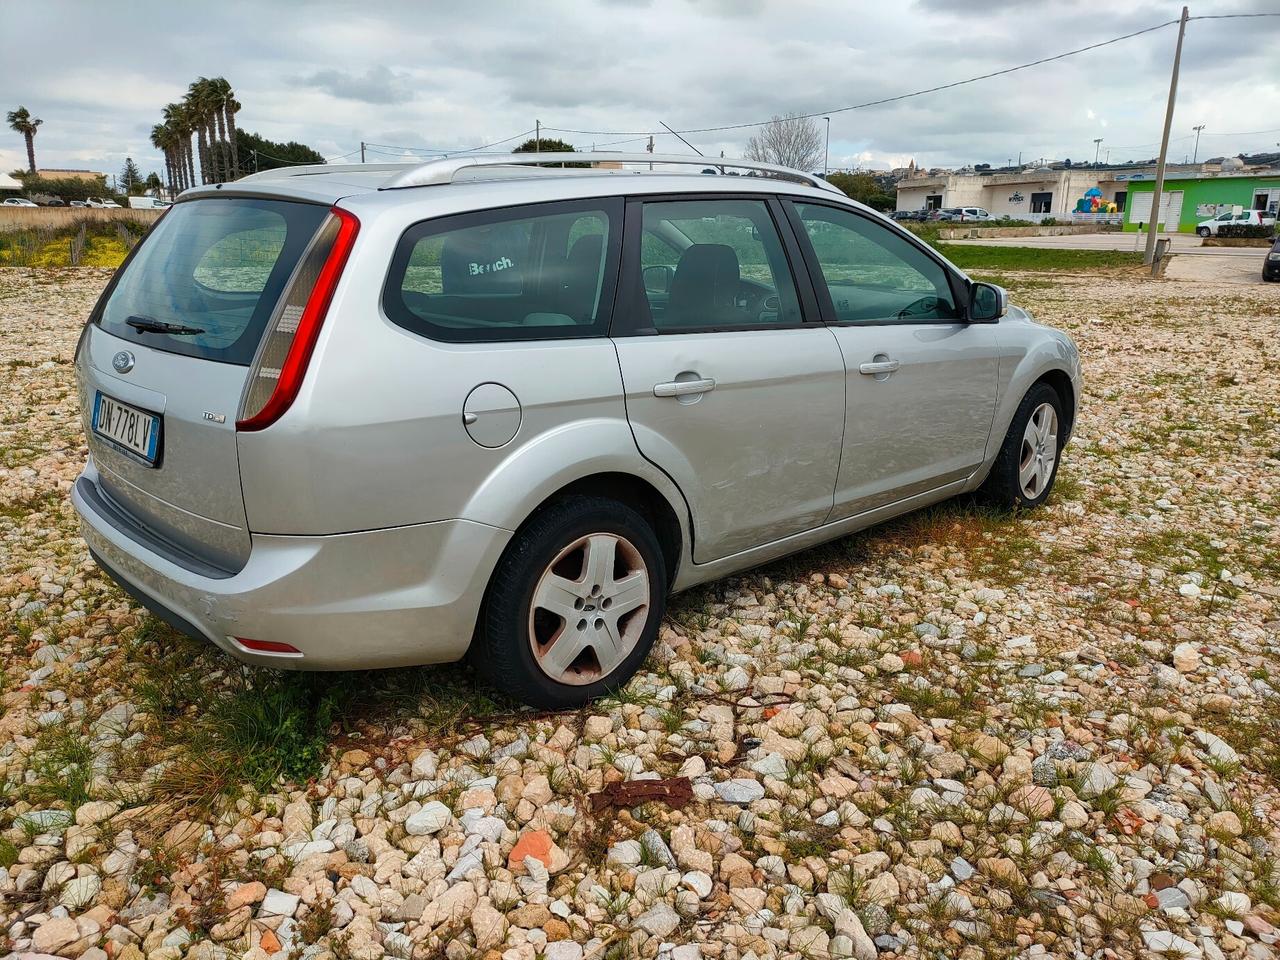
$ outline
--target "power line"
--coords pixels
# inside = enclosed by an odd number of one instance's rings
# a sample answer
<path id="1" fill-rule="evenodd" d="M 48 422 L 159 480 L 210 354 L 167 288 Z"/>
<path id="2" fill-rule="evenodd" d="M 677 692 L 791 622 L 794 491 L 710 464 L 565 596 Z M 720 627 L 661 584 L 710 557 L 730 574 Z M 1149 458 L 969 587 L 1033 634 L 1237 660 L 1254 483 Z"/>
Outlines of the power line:
<path id="1" fill-rule="evenodd" d="M 1201 15 L 1188 17 L 1189 21 L 1204 20 L 1237 19 L 1272 17 L 1280 17 L 1280 13 L 1272 13 L 1267 13 L 1228 14 L 1212 15 Z"/>
<path id="2" fill-rule="evenodd" d="M 388 150 L 406 152 L 440 154 L 457 154 L 474 152 L 507 143 L 514 140 L 534 134 L 534 129 L 527 130 L 496 141 L 468 148 L 441 148 L 413 147 L 365 142 L 366 148 L 385 148 L 375 151 L 384 153 Z"/>
<path id="3" fill-rule="evenodd" d="M 976 76 L 904 94 L 851 105 L 798 115 L 795 119 L 809 119 L 887 104 L 946 90 L 1027 69 L 1080 54 L 1159 30 L 1180 22 L 1174 19 L 1120 36 L 1055 55 Z M 585 130 L 544 126 L 544 130 L 582 135 L 645 137 L 665 133 L 661 130 L 634 131 Z M 687 128 L 676 132 L 688 134 L 712 133 L 760 126 L 771 121 L 759 121 L 695 128 Z"/>

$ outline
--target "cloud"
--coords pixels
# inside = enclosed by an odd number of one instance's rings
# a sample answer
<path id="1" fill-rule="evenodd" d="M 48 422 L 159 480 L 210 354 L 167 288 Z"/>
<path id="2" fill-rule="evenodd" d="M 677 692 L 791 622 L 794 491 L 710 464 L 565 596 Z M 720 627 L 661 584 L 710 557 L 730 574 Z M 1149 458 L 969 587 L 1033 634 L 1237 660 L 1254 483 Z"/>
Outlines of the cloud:
<path id="1" fill-rule="evenodd" d="M 505 139 L 535 126 L 592 132 L 547 131 L 585 148 L 642 149 L 645 133 L 665 121 L 681 131 L 764 120 L 775 114 L 821 112 L 946 84 L 1162 23 L 1171 13 L 1160 0 L 1135 0 L 1121 8 L 1103 0 L 1050 4 L 1021 0 L 921 0 L 912 4 L 841 4 L 811 0 L 489 0 L 481 17 L 471 5 L 389 0 L 353 8 L 347 0 L 229 0 L 210 6 L 131 0 L 129 23 L 111 6 L 79 0 L 44 0 L 7 9 L 7 36 L 59 36 L 58 45 L 11 44 L 0 59 L 0 91 L 46 120 L 35 145 L 40 164 L 116 170 L 129 154 L 148 172 L 162 164 L 147 137 L 164 104 L 180 97 L 195 76 L 225 76 L 243 105 L 237 123 L 274 140 L 296 139 L 334 157 L 358 151 L 361 140 L 390 146 L 393 157 L 408 148 L 454 150 Z M 1167 28 L 1053 63 L 871 108 L 830 113 L 832 160 L 891 166 L 909 157 L 926 166 L 1094 155 L 1093 139 L 1103 134 L 1112 159 L 1148 159 L 1160 138 L 1175 31 Z M 1192 125 L 1206 123 L 1200 155 L 1271 149 L 1280 135 L 1230 136 L 1275 126 L 1258 117 L 1280 116 L 1280 79 L 1274 69 L 1280 21 L 1198 20 L 1188 28 L 1173 139 L 1176 150 L 1192 150 Z M 686 134 L 708 154 L 741 154 L 753 129 L 745 127 Z M 138 23 L 164 23 L 164 35 L 188 38 L 181 44 L 152 43 L 143 58 L 128 54 Z M 1222 0 L 1204 12 L 1264 11 L 1275 0 Z M 22 158 L 21 139 L 0 128 L 0 149 Z M 685 152 L 688 147 L 659 131 L 656 149 Z"/>
<path id="2" fill-rule="evenodd" d="M 337 98 L 383 105 L 407 103 L 417 95 L 408 76 L 393 71 L 385 66 L 376 66 L 367 69 L 362 76 L 334 69 L 322 70 L 297 80 L 296 85 L 319 89 Z"/>

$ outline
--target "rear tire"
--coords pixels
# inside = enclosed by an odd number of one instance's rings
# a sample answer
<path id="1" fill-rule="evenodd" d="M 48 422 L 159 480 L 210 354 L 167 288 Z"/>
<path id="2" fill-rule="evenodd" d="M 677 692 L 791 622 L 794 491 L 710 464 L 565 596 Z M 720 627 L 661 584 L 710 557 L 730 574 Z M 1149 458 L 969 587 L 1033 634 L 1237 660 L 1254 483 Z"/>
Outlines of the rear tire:
<path id="1" fill-rule="evenodd" d="M 480 674 L 501 691 L 529 705 L 545 709 L 573 709 L 618 689 L 637 671 L 655 641 L 664 612 L 668 579 L 659 543 L 651 526 L 633 508 L 603 497 L 573 495 L 554 502 L 535 515 L 513 538 L 493 573 L 470 658 Z"/>
<path id="2" fill-rule="evenodd" d="M 1037 383 L 1024 397 L 1015 413 L 994 464 L 980 491 L 983 497 L 994 505 L 1008 509 L 1027 509 L 1037 507 L 1047 499 L 1055 480 L 1062 447 L 1063 407 L 1058 393 L 1046 383 Z"/>

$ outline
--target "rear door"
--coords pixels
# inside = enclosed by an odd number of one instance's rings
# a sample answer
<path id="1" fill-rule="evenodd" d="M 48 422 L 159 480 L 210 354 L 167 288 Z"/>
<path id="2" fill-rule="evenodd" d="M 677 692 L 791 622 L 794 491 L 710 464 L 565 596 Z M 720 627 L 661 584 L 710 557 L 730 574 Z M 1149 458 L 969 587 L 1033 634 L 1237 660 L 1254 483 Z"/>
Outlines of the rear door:
<path id="1" fill-rule="evenodd" d="M 999 362 L 996 324 L 965 323 L 959 303 L 962 292 L 939 260 L 896 228 L 846 207 L 798 200 L 786 202 L 798 236 L 807 250 L 820 302 L 841 349 L 846 369 L 846 426 L 832 520 L 857 515 L 967 477 L 984 461 L 996 400 Z"/>
<path id="2" fill-rule="evenodd" d="M 155 536 L 217 567 L 234 570 L 246 559 L 250 545 L 238 468 L 235 420 L 249 368 L 270 315 L 305 248 L 328 213 L 327 206 L 264 199 L 214 198 L 181 202 L 168 210 L 108 287 L 93 314 L 77 364 L 85 429 L 101 493 Z"/>
<path id="3" fill-rule="evenodd" d="M 794 278 L 785 248 L 795 242 L 779 231 L 780 207 L 769 197 L 710 196 L 633 200 L 627 206 L 623 282 L 614 327 L 629 419 L 641 452 L 676 481 L 691 506 L 694 562 L 711 561 L 819 526 L 831 511 L 844 419 L 844 369 L 834 335 L 820 323 L 811 289 Z"/>

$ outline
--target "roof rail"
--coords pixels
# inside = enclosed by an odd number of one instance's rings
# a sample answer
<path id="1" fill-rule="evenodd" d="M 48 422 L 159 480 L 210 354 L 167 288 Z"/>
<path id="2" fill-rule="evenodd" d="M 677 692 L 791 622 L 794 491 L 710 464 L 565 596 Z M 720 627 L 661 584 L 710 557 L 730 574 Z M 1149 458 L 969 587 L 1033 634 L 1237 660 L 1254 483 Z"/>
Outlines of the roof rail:
<path id="1" fill-rule="evenodd" d="M 839 193 L 838 189 L 820 176 L 784 166 L 749 160 L 682 155 L 671 155 L 644 153 L 603 152 L 563 152 L 471 155 L 437 159 L 418 164 L 392 177 L 378 189 L 395 189 L 452 183 L 459 172 L 472 168 L 504 166 L 526 166 L 559 163 L 603 163 L 652 164 L 695 166 L 702 168 L 732 168 L 756 171 Z"/>
<path id="2" fill-rule="evenodd" d="M 292 177 L 320 175 L 340 173 L 373 173 L 384 171 L 388 173 L 412 168 L 404 162 L 399 163 L 339 164 L 302 164 L 272 168 L 252 173 L 239 178 L 236 182 L 271 180 Z"/>

